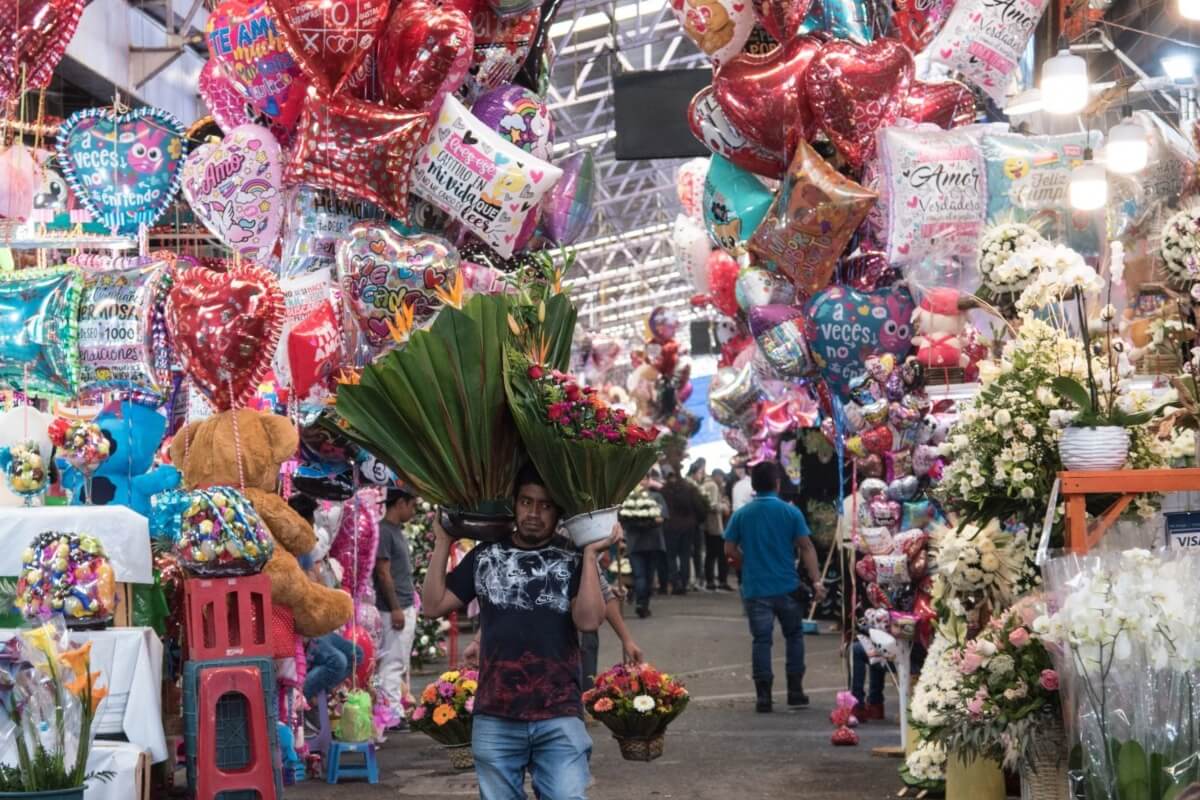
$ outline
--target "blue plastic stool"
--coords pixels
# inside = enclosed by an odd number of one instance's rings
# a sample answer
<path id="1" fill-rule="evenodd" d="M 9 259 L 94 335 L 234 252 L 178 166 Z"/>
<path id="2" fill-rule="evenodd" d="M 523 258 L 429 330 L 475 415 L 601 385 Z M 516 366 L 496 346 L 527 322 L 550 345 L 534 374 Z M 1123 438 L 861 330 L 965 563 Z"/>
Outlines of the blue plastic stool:
<path id="1" fill-rule="evenodd" d="M 335 741 L 329 745 L 327 771 L 327 784 L 338 784 L 342 778 L 365 778 L 369 784 L 378 784 L 378 769 L 373 745 L 369 742 L 354 743 Z M 342 754 L 357 753 L 364 755 L 365 762 L 361 765 L 342 766 L 340 762 Z"/>

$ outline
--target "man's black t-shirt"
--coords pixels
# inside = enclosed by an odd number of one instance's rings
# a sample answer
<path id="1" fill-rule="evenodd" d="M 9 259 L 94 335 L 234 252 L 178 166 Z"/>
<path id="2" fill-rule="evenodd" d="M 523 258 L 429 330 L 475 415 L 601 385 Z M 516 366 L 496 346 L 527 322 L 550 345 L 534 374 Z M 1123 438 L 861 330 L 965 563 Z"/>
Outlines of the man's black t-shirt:
<path id="1" fill-rule="evenodd" d="M 582 715 L 578 635 L 571 613 L 571 602 L 579 591 L 581 555 L 571 550 L 551 544 L 535 549 L 520 549 L 507 540 L 475 547 L 447 577 L 446 586 L 463 604 L 479 599 L 482 627 L 480 650 L 480 678 L 474 708 L 475 713 L 526 721 Z"/>

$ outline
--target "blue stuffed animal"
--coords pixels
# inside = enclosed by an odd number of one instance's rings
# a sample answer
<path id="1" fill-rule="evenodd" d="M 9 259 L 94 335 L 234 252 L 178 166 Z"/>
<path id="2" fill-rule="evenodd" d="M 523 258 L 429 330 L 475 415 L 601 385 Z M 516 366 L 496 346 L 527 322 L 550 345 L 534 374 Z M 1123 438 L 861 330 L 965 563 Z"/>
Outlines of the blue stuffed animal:
<path id="1" fill-rule="evenodd" d="M 175 467 L 166 465 L 151 469 L 166 430 L 167 422 L 164 416 L 148 407 L 130 401 L 107 407 L 95 420 L 110 442 L 110 455 L 98 468 L 92 479 L 92 504 L 97 505 L 124 505 L 146 516 L 150 515 L 152 495 L 175 488 L 180 484 L 180 473 Z M 84 477 L 79 471 L 69 466 L 64 469 L 62 483 L 72 494 L 72 503 L 83 503 Z"/>

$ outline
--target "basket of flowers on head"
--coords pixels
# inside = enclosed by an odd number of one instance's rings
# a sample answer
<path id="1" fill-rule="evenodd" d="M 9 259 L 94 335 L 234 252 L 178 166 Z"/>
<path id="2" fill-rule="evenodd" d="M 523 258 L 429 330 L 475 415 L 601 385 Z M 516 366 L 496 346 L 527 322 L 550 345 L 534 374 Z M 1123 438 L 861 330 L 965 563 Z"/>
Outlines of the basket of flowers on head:
<path id="1" fill-rule="evenodd" d="M 457 769 L 473 769 L 471 745 L 473 711 L 479 673 L 473 670 L 451 670 L 443 673 L 434 681 L 425 687 L 418 702 L 410 712 L 410 727 L 427 735 L 447 749 L 451 765 Z"/>
<path id="2" fill-rule="evenodd" d="M 589 713 L 608 728 L 618 742 L 622 756 L 627 760 L 651 761 L 663 755 L 664 738 L 667 727 L 687 706 L 689 695 L 681 683 L 647 664 L 635 665 L 618 665 L 598 676 L 594 687 L 583 694 L 583 701 Z"/>

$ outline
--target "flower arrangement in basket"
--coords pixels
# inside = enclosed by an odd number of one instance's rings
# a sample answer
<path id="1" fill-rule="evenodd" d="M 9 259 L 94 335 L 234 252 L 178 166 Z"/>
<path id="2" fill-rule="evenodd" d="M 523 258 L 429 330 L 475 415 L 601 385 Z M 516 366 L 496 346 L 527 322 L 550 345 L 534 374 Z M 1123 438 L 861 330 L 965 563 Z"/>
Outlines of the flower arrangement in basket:
<path id="1" fill-rule="evenodd" d="M 453 670 L 442 673 L 436 680 L 425 687 L 417 703 L 410 712 L 410 727 L 423 733 L 447 748 L 452 766 L 459 769 L 470 769 L 473 765 L 470 746 L 472 735 L 472 722 L 475 699 L 478 686 L 478 673 L 473 670 Z"/>
<path id="2" fill-rule="evenodd" d="M 597 677 L 595 686 L 583 694 L 583 702 L 589 713 L 608 728 L 618 741 L 622 755 L 626 760 L 649 761 L 662 756 L 666 729 L 669 724 L 685 710 L 690 697 L 683 684 L 648 664 L 634 665 L 617 665 Z"/>
<path id="3" fill-rule="evenodd" d="M 623 525 L 634 528 L 653 528 L 662 524 L 662 509 L 658 503 L 645 488 L 639 486 L 632 491 L 620 506 L 618 517 Z"/>
<path id="4" fill-rule="evenodd" d="M 530 458 L 547 484 L 550 495 L 562 509 L 568 530 L 577 548 L 609 535 L 617 517 L 618 505 L 624 501 L 658 458 L 657 431 L 640 427 L 621 410 L 610 408 L 594 389 L 582 385 L 575 377 L 548 367 L 543 348 L 534 348 L 530 353 L 508 350 L 505 377 L 511 408 Z"/>
<path id="5" fill-rule="evenodd" d="M 20 632 L 19 658 L 23 666 L 16 671 L 4 704 L 8 718 L 0 732 L 0 745 L 6 745 L 15 738 L 18 766 L 0 765 L 0 793 L 57 793 L 54 797 L 82 799 L 86 781 L 106 781 L 114 775 L 110 771 L 87 773 L 87 762 L 94 734 L 93 725 L 99 705 L 108 694 L 107 688 L 95 684 L 101 673 L 90 671 L 90 641 L 75 649 L 68 649 L 68 633 L 59 618 Z"/>

